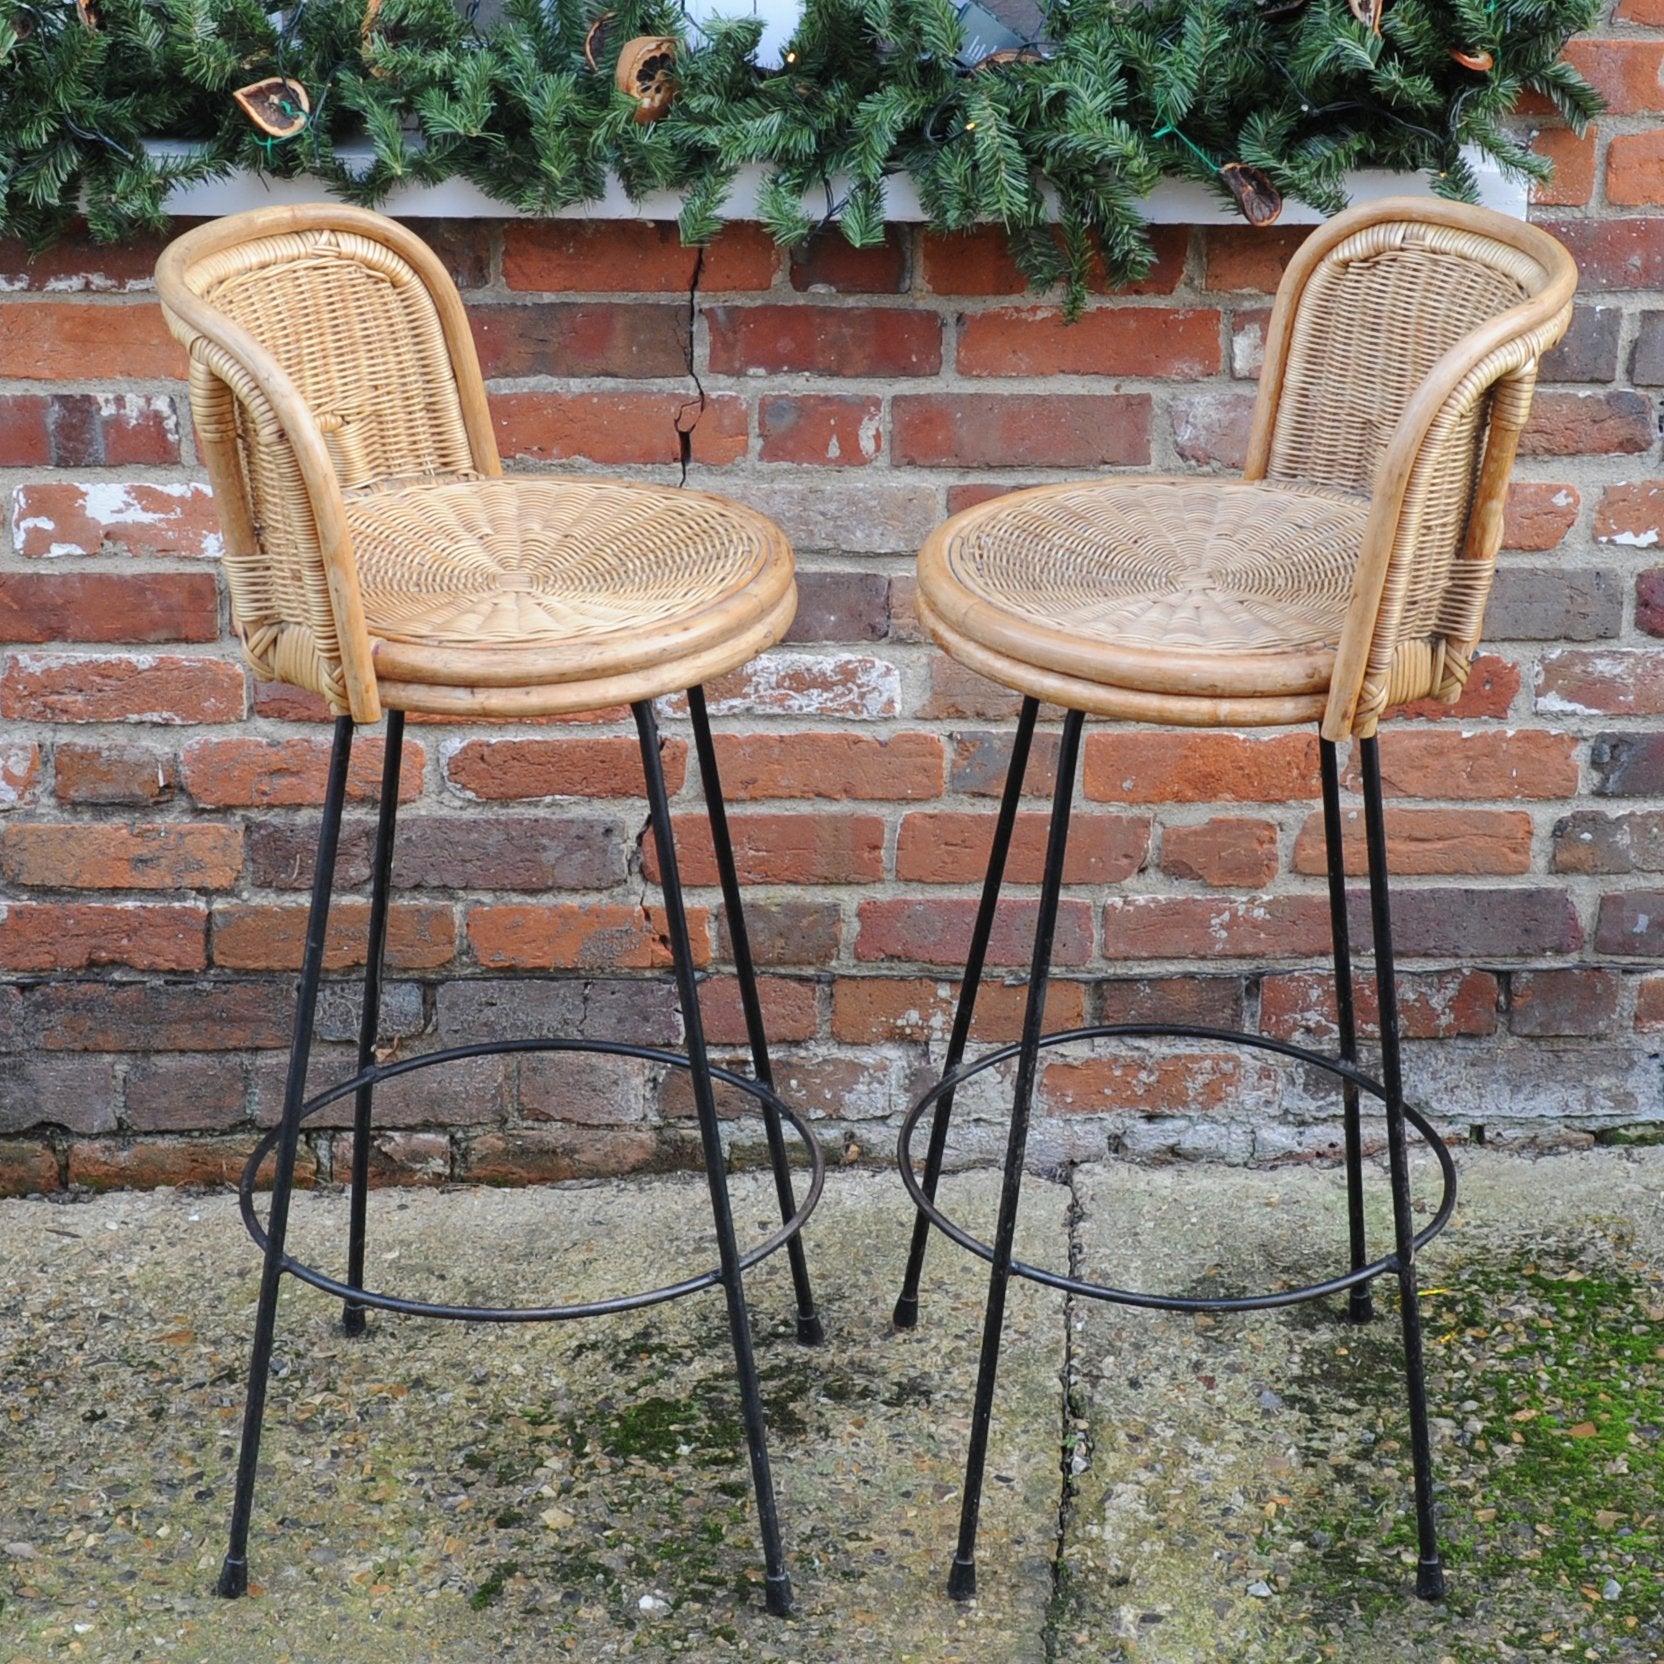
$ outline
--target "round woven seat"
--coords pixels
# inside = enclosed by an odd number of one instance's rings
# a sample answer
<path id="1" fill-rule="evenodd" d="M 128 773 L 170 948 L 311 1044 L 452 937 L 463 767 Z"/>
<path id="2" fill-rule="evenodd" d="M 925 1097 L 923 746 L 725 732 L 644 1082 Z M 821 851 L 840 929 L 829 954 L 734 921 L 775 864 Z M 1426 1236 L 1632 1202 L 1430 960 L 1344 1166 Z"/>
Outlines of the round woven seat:
<path id="1" fill-rule="evenodd" d="M 1327 693 L 1370 504 L 1361 496 L 1315 487 L 1236 481 L 1119 478 L 1086 485 L 1043 487 L 1002 497 L 958 516 L 928 541 L 919 564 L 919 607 L 935 638 L 955 656 L 1017 688 L 1054 699 L 1068 682 L 1073 705 L 1111 715 L 1159 715 L 1185 721 L 1184 702 L 1196 700 L 1193 721 L 1216 721 L 1221 700 L 1266 708 L 1232 710 L 1233 720 L 1282 722 L 1320 714 Z"/>
<path id="2" fill-rule="evenodd" d="M 743 508 L 702 493 L 641 485 L 548 478 L 495 478 L 412 486 L 349 497 L 346 507 L 378 680 L 391 704 L 400 702 L 389 683 L 515 688 L 630 678 L 632 699 L 679 689 L 752 658 L 759 627 L 775 639 L 790 621 L 794 598 L 790 549 L 773 524 Z M 688 676 L 689 660 L 700 660 L 699 677 Z"/>

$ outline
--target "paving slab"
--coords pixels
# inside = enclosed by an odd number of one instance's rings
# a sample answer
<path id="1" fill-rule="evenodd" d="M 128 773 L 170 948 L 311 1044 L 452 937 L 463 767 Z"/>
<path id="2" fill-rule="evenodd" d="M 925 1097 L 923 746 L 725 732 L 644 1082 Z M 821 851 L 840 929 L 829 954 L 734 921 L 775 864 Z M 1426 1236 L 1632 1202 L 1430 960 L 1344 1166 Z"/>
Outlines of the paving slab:
<path id="1" fill-rule="evenodd" d="M 1000 1587 L 971 1609 L 945 1599 L 985 1278 L 980 1264 L 949 1248 L 932 1259 L 921 1327 L 898 1335 L 888 1322 L 912 1214 L 893 1174 L 835 1173 L 806 1235 L 829 1340 L 817 1350 L 797 1345 L 783 1254 L 748 1278 L 798 1612 L 784 1623 L 763 1611 L 756 1530 L 722 1300 L 715 1290 L 631 1315 L 515 1329 L 375 1317 L 364 1341 L 345 1340 L 328 1297 L 290 1282 L 283 1296 L 251 1553 L 252 1597 L 229 1603 L 212 1596 L 228 1510 L 258 1263 L 228 1194 L 118 1193 L 70 1205 L 34 1200 L 0 1206 L 0 1661 L 295 1660 L 299 1664 L 507 1659 L 1041 1660 L 1057 1540 L 1064 1333 L 1049 1296 L 1027 1289 L 1012 1303 L 1002 1416 L 992 1450 L 983 1539 Z M 712 1258 L 703 1181 L 668 1180 L 531 1190 L 380 1191 L 372 1198 L 371 1283 L 389 1290 L 458 1302 L 601 1299 L 688 1275 Z M 328 1270 L 339 1263 L 347 1213 L 339 1193 L 296 1196 L 293 1249 Z M 1024 1214 L 1024 1253 L 1066 1253 L 1067 1188 L 1038 1182 Z M 734 1181 L 737 1220 L 754 1241 L 772 1229 L 772 1187 L 748 1175 Z M 997 1181 L 986 1172 L 955 1181 L 971 1217 L 987 1216 Z"/>

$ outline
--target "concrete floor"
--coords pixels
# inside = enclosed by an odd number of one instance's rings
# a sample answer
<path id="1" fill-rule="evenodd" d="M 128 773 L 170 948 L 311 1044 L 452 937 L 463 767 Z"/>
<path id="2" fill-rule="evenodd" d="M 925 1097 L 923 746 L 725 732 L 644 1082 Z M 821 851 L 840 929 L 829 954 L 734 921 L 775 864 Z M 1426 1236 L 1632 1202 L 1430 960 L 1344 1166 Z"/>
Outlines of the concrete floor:
<path id="1" fill-rule="evenodd" d="M 849 1661 L 1426 1661 L 1562 1656 L 1643 1664 L 1664 1656 L 1656 1601 L 1662 1450 L 1654 1417 L 1664 1344 L 1664 1151 L 1600 1151 L 1535 1161 L 1468 1151 L 1459 1219 L 1423 1260 L 1438 1462 L 1453 1595 L 1439 1608 L 1410 1595 L 1409 1472 L 1392 1293 L 1369 1328 L 1344 1325 L 1333 1302 L 1253 1317 L 1193 1320 L 1013 1287 L 982 1526 L 980 1599 L 958 1607 L 942 1591 L 956 1524 L 985 1271 L 941 1237 L 933 1242 L 920 1328 L 900 1335 L 888 1323 L 910 1216 L 893 1173 L 836 1171 L 806 1235 L 829 1338 L 818 1351 L 796 1345 L 783 1254 L 748 1279 L 798 1607 L 788 1622 L 763 1611 L 753 1509 L 739 1439 L 721 1299 L 713 1293 L 615 1319 L 511 1329 L 374 1318 L 367 1339 L 344 1340 L 326 1297 L 292 1283 L 284 1294 L 246 1601 L 215 1599 L 258 1263 L 229 1196 L 165 1192 L 0 1204 L 0 1661 L 331 1660 L 729 1659 Z M 1339 1269 L 1345 1193 L 1334 1170 L 1103 1166 L 1027 1184 L 1019 1255 L 1136 1287 L 1221 1291 L 1308 1280 Z M 701 1184 L 671 1179 L 522 1191 L 379 1192 L 372 1200 L 372 1281 L 448 1300 L 593 1298 L 685 1274 L 708 1257 Z M 296 1199 L 296 1250 L 335 1265 L 346 1202 L 330 1192 Z M 997 1181 L 984 1171 L 944 1182 L 955 1216 L 985 1231 Z M 770 1200 L 752 1176 L 734 1183 L 742 1230 L 766 1232 Z"/>

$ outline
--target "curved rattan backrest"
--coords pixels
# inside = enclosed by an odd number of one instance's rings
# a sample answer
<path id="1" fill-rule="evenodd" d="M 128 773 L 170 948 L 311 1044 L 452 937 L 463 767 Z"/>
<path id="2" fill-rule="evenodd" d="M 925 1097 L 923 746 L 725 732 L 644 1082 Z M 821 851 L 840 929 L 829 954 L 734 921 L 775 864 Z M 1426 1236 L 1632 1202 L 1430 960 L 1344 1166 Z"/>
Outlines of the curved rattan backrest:
<path id="1" fill-rule="evenodd" d="M 342 205 L 254 211 L 209 223 L 169 246 L 158 266 L 158 285 L 169 326 L 190 352 L 193 420 L 226 531 L 226 564 L 235 625 L 258 675 L 312 689 L 362 721 L 379 715 L 350 542 L 341 523 L 342 494 L 499 472 L 475 351 L 454 286 L 431 250 L 393 221 Z"/>
<path id="2" fill-rule="evenodd" d="M 1323 731 L 1332 738 L 1371 733 L 1385 708 L 1423 696 L 1455 699 L 1465 684 L 1500 541 L 1503 494 L 1533 391 L 1538 359 L 1568 325 L 1576 274 L 1569 254 L 1545 232 L 1489 211 L 1431 199 L 1391 199 L 1347 212 L 1313 233 L 1284 275 L 1272 321 L 1246 476 L 1350 490 L 1370 497 L 1374 505 Z"/>

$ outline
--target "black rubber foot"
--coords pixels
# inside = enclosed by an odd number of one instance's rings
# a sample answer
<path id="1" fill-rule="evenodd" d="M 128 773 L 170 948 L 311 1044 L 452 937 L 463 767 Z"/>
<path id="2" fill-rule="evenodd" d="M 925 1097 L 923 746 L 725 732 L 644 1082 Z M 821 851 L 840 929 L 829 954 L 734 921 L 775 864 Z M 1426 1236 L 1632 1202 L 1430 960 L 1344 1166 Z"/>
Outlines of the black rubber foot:
<path id="1" fill-rule="evenodd" d="M 773 1615 L 779 1617 L 790 1617 L 793 1607 L 793 1596 L 789 1574 L 783 1572 L 766 1577 L 766 1609 Z"/>
<path id="2" fill-rule="evenodd" d="M 367 1309 L 361 1306 L 343 1305 L 341 1324 L 343 1334 L 354 1338 L 363 1336 L 367 1330 Z"/>
<path id="3" fill-rule="evenodd" d="M 894 1327 L 905 1330 L 916 1327 L 918 1320 L 918 1301 L 916 1296 L 903 1295 L 898 1300 L 893 1311 L 892 1320 Z"/>
<path id="4" fill-rule="evenodd" d="M 1446 1580 L 1441 1562 L 1436 1557 L 1430 1560 L 1424 1559 L 1418 1563 L 1416 1593 L 1419 1598 L 1428 1601 L 1438 1601 L 1444 1599 L 1446 1592 Z"/>
<path id="5" fill-rule="evenodd" d="M 1352 1290 L 1349 1301 L 1348 1312 L 1348 1321 L 1357 1324 L 1366 1324 L 1372 1322 L 1376 1315 L 1372 1292 L 1366 1290 Z"/>
<path id="6" fill-rule="evenodd" d="M 957 1601 L 967 1601 L 975 1598 L 977 1586 L 976 1568 L 974 1560 L 962 1559 L 956 1556 L 951 1566 L 948 1587 L 948 1596 Z"/>
<path id="7" fill-rule="evenodd" d="M 797 1320 L 797 1339 L 800 1344 L 808 1346 L 817 1346 L 823 1343 L 825 1336 L 821 1321 L 817 1313 L 811 1312 L 807 1314 L 800 1313 Z"/>
<path id="8" fill-rule="evenodd" d="M 247 1557 L 235 1557 L 228 1554 L 223 1561 L 216 1589 L 217 1595 L 227 1598 L 237 1598 L 246 1594 L 249 1582 Z"/>

